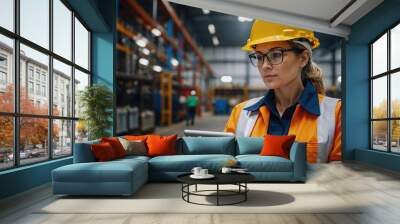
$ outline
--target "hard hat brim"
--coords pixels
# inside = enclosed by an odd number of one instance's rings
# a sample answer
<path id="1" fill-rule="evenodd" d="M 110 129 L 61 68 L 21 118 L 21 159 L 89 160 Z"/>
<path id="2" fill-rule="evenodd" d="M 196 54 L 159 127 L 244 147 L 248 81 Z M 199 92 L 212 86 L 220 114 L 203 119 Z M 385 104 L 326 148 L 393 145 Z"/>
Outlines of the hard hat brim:
<path id="1" fill-rule="evenodd" d="M 299 38 L 297 37 L 292 37 L 280 35 L 275 35 L 277 36 L 271 36 L 259 39 L 252 41 L 247 42 L 246 45 L 243 46 L 242 45 L 241 50 L 246 51 L 255 51 L 254 46 L 258 44 L 266 43 L 271 42 L 285 41 L 295 39 Z M 309 41 L 311 42 L 311 46 L 313 49 L 318 47 L 319 45 L 320 44 L 318 39 L 317 38 L 313 38 L 313 41 Z"/>

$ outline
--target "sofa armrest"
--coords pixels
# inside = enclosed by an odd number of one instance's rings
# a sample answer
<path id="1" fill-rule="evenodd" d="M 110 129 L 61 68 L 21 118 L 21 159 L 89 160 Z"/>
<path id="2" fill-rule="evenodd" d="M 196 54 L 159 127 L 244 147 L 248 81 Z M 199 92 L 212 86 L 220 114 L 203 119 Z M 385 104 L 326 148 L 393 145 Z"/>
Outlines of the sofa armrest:
<path id="1" fill-rule="evenodd" d="M 301 142 L 294 142 L 291 148 L 290 153 L 290 159 L 293 163 L 293 177 L 295 181 L 305 181 L 306 179 L 307 162 L 306 157 L 306 144 Z"/>
<path id="2" fill-rule="evenodd" d="M 79 143 L 75 143 L 74 146 L 73 159 L 73 163 L 78 163 L 95 162 L 96 160 L 91 150 L 91 145 L 94 144 L 100 143 L 100 140 L 93 140 L 95 141 L 91 141 Z"/>

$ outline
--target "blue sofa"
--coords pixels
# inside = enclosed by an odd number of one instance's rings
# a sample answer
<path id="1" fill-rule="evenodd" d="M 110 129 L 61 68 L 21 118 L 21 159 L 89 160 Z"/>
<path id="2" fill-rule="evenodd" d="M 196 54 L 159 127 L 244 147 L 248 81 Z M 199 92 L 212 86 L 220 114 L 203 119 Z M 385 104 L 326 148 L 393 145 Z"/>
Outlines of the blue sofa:
<path id="1" fill-rule="evenodd" d="M 129 156 L 116 160 L 104 162 L 96 162 L 89 145 L 100 142 L 94 141 L 75 144 L 73 163 L 56 169 L 52 171 L 53 194 L 84 195 L 132 195 L 143 185 L 149 181 L 155 182 L 166 181 L 175 181 L 178 175 L 189 172 L 194 167 L 199 166 L 208 169 L 212 172 L 217 172 L 230 160 L 236 160 L 242 168 L 247 168 L 249 172 L 255 176 L 256 181 L 265 182 L 304 182 L 306 178 L 306 151 L 304 143 L 295 142 L 292 146 L 290 153 L 290 159 L 272 156 L 258 156 L 263 144 L 263 138 L 237 137 L 183 137 L 178 139 L 176 145 L 177 155 L 152 157 L 142 156 Z"/>

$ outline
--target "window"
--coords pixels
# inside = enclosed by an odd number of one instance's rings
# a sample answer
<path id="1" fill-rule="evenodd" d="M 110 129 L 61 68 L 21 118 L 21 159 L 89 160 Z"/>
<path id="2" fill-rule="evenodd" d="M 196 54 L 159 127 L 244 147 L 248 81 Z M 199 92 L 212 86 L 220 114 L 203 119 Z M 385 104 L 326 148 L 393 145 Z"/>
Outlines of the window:
<path id="1" fill-rule="evenodd" d="M 36 95 L 40 95 L 40 84 L 36 84 Z"/>
<path id="2" fill-rule="evenodd" d="M 53 61 L 54 68 L 53 73 L 54 82 L 53 85 L 53 89 L 55 94 L 53 96 L 53 103 L 58 103 L 59 92 L 61 94 L 60 99 L 63 104 L 64 102 L 64 96 L 69 96 L 68 100 L 68 104 L 71 105 L 72 103 L 72 97 L 70 97 L 72 94 L 72 90 L 68 89 L 64 87 L 66 83 L 72 84 L 72 70 L 71 66 L 69 66 L 55 59 Z M 62 115 L 65 116 L 72 117 L 72 108 L 70 107 L 66 109 L 66 114 Z M 53 114 L 58 114 L 60 113 L 59 108 L 54 105 L 53 105 L 55 109 L 53 110 Z"/>
<path id="3" fill-rule="evenodd" d="M 79 96 L 80 96 L 80 92 L 84 90 L 85 88 L 85 87 L 89 86 L 89 75 L 85 73 L 78 70 L 76 70 L 75 73 L 75 117 L 79 117 L 81 112 L 79 105 L 80 101 Z"/>
<path id="4" fill-rule="evenodd" d="M 29 66 L 29 71 L 28 72 L 30 81 L 31 80 L 35 79 L 34 78 L 34 74 L 33 67 L 31 66 Z"/>
<path id="5" fill-rule="evenodd" d="M 13 40 L 5 36 L 0 33 L 0 46 L 2 46 L 0 49 L 0 76 L 2 76 L 0 79 L 2 80 L 0 86 L 0 112 L 9 112 L 9 113 L 14 111 L 14 85 L 12 77 L 14 76 L 13 66 L 7 66 L 11 61 L 6 62 L 7 59 L 12 59 L 13 57 L 14 45 Z M 3 8 L 0 8 L 0 21 L 1 22 L 4 15 L 1 15 L 3 12 Z M 0 134 L 0 139 L 2 137 Z M 0 22 L 0 26 L 2 23 Z M 10 81 L 7 80 L 10 79 Z M 1 165 L 1 159 L 0 162 Z"/>
<path id="6" fill-rule="evenodd" d="M 14 24 L 13 20 L 14 14 L 14 0 L 1 0 L 0 15 L 0 26 L 11 31 L 14 31 Z"/>
<path id="7" fill-rule="evenodd" d="M 41 78 L 42 76 L 42 82 L 46 82 L 46 74 L 44 73 L 43 72 Z"/>
<path id="8" fill-rule="evenodd" d="M 49 13 L 44 13 L 49 11 L 49 0 L 34 0 L 36 1 L 28 0 L 20 0 L 20 32 L 22 36 L 43 47 L 48 49 L 49 45 Z"/>
<path id="9" fill-rule="evenodd" d="M 7 56 L 1 53 L 0 54 L 0 91 L 2 92 L 6 92 L 6 87 L 8 82 L 7 79 L 7 60 Z"/>
<path id="10" fill-rule="evenodd" d="M 77 18 L 75 18 L 75 63 L 79 65 L 85 69 L 89 70 L 89 33 L 87 30 Z"/>
<path id="11" fill-rule="evenodd" d="M 36 80 L 39 81 L 40 81 L 40 70 L 36 69 Z"/>
<path id="12" fill-rule="evenodd" d="M 28 90 L 29 94 L 33 94 L 34 92 L 34 83 L 31 81 L 29 81 L 28 84 Z"/>
<path id="13" fill-rule="evenodd" d="M 0 122 L 1 126 L 0 131 L 0 136 L 2 137 L 0 141 L 0 170 L 9 168 L 13 167 L 14 163 L 14 149 L 13 151 L 14 146 L 13 144 L 14 134 L 13 129 L 14 131 L 13 117 L 11 116 L 6 116 L 0 115 Z"/>
<path id="14" fill-rule="evenodd" d="M 370 80 L 371 84 L 371 145 L 372 150 L 377 150 L 394 153 L 400 153 L 400 93 L 397 88 L 400 84 L 400 70 L 399 72 L 400 62 L 399 58 L 400 54 L 400 25 L 398 25 L 388 30 L 370 45 L 371 59 L 371 76 Z"/>
<path id="15" fill-rule="evenodd" d="M 56 0 L 0 0 L 0 55 L 0 83 L 5 83 L 8 87 L 0 90 L 0 170 L 8 169 L 61 157 L 72 155 L 75 139 L 87 139 L 85 124 L 80 124 L 78 128 L 79 113 L 74 113 L 75 100 L 79 100 L 77 92 L 73 86 L 81 88 L 90 84 L 90 32 L 86 26 L 75 14 L 68 5 L 68 1 Z M 18 12 L 14 14 L 14 2 L 19 3 Z M 19 87 L 15 88 L 14 76 L 19 80 Z M 14 111 L 14 107 L 19 108 L 18 112 Z M 19 90 L 19 94 L 15 94 L 15 89 Z M 13 58 L 20 58 L 16 63 Z M 15 128 L 20 131 L 14 133 Z M 20 30 L 19 34 L 13 31 Z M 15 74 L 16 65 L 19 65 Z M 14 21 L 20 22 L 14 25 Z M 19 46 L 14 46 L 15 42 Z M 49 43 L 53 43 L 51 47 Z"/>
<path id="16" fill-rule="evenodd" d="M 42 84 L 42 96 L 46 97 L 46 86 L 43 86 Z"/>
<path id="17" fill-rule="evenodd" d="M 71 43 L 72 35 L 72 21 L 71 23 L 72 16 L 72 12 L 59 0 L 53 0 L 53 5 L 54 9 L 53 14 L 53 24 L 54 46 L 54 52 L 67 59 L 72 60 L 71 55 L 72 41 Z"/>
<path id="18" fill-rule="evenodd" d="M 62 120 L 56 119 L 58 120 L 53 120 L 53 142 L 54 148 L 53 153 L 53 157 L 59 157 L 72 154 L 71 153 L 72 138 L 72 121 L 70 120 Z"/>
<path id="19" fill-rule="evenodd" d="M 7 68 L 7 56 L 2 54 L 0 54 L 0 67 L 5 68 Z"/>
<path id="20" fill-rule="evenodd" d="M 7 75 L 4 71 L 0 71 L 0 84 L 2 85 L 6 85 L 7 83 Z"/>

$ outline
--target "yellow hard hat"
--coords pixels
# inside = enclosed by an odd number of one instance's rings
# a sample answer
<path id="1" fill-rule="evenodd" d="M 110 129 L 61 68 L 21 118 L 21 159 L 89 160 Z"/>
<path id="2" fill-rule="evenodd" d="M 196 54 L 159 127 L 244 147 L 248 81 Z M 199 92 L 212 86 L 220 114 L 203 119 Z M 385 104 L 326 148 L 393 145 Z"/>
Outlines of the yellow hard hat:
<path id="1" fill-rule="evenodd" d="M 268 42 L 292 40 L 292 39 L 303 38 L 307 39 L 310 43 L 312 48 L 317 48 L 320 43 L 318 39 L 314 36 L 314 32 L 309 30 L 299 28 L 280 24 L 276 23 L 268 22 L 260 20 L 255 20 L 252 26 L 250 36 L 246 44 L 241 49 L 245 51 L 253 51 L 255 45 Z"/>

